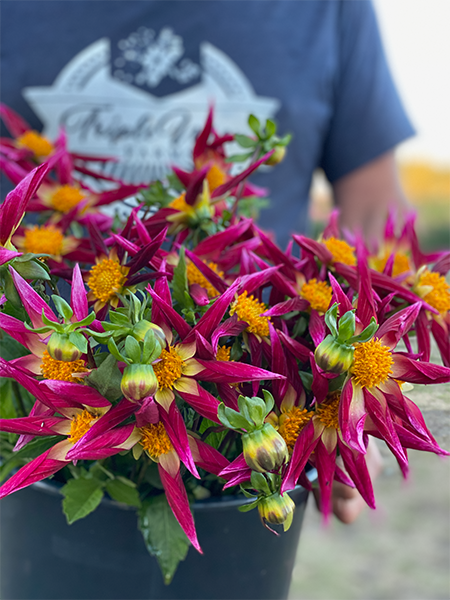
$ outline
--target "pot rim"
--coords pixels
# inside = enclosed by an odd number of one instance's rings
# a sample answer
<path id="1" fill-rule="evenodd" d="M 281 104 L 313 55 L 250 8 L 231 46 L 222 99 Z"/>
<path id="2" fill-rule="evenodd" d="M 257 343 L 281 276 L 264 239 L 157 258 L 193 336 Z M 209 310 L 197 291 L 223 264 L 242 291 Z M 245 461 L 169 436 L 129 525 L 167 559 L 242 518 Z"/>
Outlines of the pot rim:
<path id="1" fill-rule="evenodd" d="M 212 496 L 203 500 L 197 500 L 191 505 L 193 510 L 197 511 L 214 510 L 218 507 L 223 508 L 235 508 L 253 502 L 253 499 L 247 498 L 242 494 L 234 494 L 236 495 Z M 62 497 L 61 489 L 64 485 L 58 482 L 44 480 L 36 482 L 30 486 L 45 493 Z M 130 506 L 116 501 L 109 498 L 103 497 L 101 504 L 123 510 L 137 511 L 136 507 Z M 307 472 L 308 479 L 312 484 L 317 478 L 317 470 L 314 468 Z M 298 485 L 291 491 L 308 492 L 303 486 Z"/>

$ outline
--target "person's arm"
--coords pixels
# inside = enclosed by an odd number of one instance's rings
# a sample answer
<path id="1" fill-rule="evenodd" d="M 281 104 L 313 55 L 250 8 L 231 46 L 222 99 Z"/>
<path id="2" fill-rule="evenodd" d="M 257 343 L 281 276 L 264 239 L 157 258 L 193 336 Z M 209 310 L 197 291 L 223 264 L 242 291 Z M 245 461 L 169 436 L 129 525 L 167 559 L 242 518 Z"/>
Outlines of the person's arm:
<path id="1" fill-rule="evenodd" d="M 340 211 L 340 225 L 353 231 L 362 230 L 366 240 L 381 239 L 388 209 L 392 208 L 396 209 L 400 222 L 401 216 L 408 210 L 408 204 L 401 187 L 394 152 L 389 151 L 340 178 L 333 183 L 333 192 L 335 203 Z"/>

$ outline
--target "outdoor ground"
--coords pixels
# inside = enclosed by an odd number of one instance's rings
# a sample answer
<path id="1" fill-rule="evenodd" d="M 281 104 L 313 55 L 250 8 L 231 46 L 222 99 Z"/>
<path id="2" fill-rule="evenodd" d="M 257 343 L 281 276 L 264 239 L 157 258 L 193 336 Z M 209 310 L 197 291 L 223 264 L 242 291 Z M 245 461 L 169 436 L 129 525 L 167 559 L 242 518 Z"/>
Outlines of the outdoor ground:
<path id="1" fill-rule="evenodd" d="M 375 487 L 377 511 L 367 510 L 353 525 L 343 525 L 335 520 L 329 528 L 322 527 L 321 518 L 311 497 L 306 513 L 289 596 L 289 600 L 450 600 L 450 458 L 441 458 L 429 453 L 409 451 L 411 472 L 409 480 L 403 481 L 395 460 L 382 448 L 386 466 Z M 420 406 L 428 425 L 444 448 L 450 451 L 450 384 L 415 388 L 408 396 Z"/>

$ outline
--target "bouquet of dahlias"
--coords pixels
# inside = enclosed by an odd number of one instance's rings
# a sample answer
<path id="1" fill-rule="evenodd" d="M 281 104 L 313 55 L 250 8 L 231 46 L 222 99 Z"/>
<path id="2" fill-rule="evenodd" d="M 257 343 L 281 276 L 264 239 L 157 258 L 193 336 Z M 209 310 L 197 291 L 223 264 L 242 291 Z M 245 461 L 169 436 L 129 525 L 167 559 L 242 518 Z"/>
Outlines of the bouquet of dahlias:
<path id="1" fill-rule="evenodd" d="M 383 243 L 376 248 L 367 248 L 361 236 L 340 235 L 335 212 L 318 242 L 296 234 L 284 252 L 252 220 L 265 192 L 246 181 L 261 164 L 275 164 L 282 158 L 290 136 L 277 137 L 275 123 L 248 119 L 254 136 L 216 134 L 211 111 L 194 147 L 192 173 L 175 168 L 166 180 L 146 186 L 129 186 L 100 174 L 93 157 L 70 154 L 63 131 L 54 144 L 33 131 L 11 110 L 3 106 L 0 113 L 15 139 L 1 140 L 0 167 L 16 186 L 0 207 L 0 264 L 2 352 L 0 357 L 2 461 L 0 498 L 51 476 L 62 485 L 63 509 L 70 524 L 95 509 L 104 495 L 137 508 L 139 526 L 145 534 L 163 511 L 182 527 L 184 544 L 201 552 L 189 501 L 239 491 L 253 500 L 242 509 L 258 508 L 263 525 L 275 532 L 289 529 L 295 506 L 288 493 L 298 484 L 311 488 L 308 470 L 315 467 L 323 517 L 330 515 L 333 480 L 356 487 L 371 509 L 376 505 L 365 458 L 370 435 L 385 441 L 406 477 L 408 448 L 445 455 L 429 431 L 417 406 L 406 395 L 412 384 L 450 382 L 449 289 L 444 277 L 450 267 L 450 252 L 423 254 L 418 246 L 412 215 L 398 234 L 393 217 L 388 217 Z M 156 555 L 169 582 L 175 570 L 164 560 L 171 544 L 153 537 L 149 550 Z M 120 200 L 130 206 L 126 223 L 101 213 L 101 206 Z M 429 363 L 431 335 L 440 350 L 443 365 Z M 225 144 L 234 140 L 244 152 L 227 158 Z M 233 176 L 232 163 L 246 161 L 249 166 Z"/>

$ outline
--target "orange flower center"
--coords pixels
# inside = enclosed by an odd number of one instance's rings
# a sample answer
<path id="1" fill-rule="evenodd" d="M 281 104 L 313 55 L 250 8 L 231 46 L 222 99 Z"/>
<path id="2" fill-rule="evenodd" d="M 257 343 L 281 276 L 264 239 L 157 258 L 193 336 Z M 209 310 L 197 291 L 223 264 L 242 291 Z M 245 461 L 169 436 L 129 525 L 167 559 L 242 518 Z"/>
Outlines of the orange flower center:
<path id="1" fill-rule="evenodd" d="M 269 325 L 270 317 L 261 316 L 261 313 L 265 312 L 267 309 L 266 305 L 258 300 L 252 295 L 248 296 L 247 291 L 245 291 L 233 303 L 230 312 L 230 316 L 237 313 L 239 319 L 249 324 L 246 330 L 247 331 L 258 335 L 262 337 L 269 335 Z"/>
<path id="2" fill-rule="evenodd" d="M 25 230 L 24 237 L 24 249 L 27 253 L 42 254 L 47 254 L 55 256 L 61 256 L 63 249 L 64 236 L 57 228 L 52 225 L 47 226 L 34 226 L 29 229 Z"/>
<path id="3" fill-rule="evenodd" d="M 47 350 L 43 354 L 42 362 L 40 368 L 42 374 L 45 379 L 49 379 L 74 382 L 82 382 L 82 379 L 73 377 L 73 373 L 81 373 L 89 371 L 85 366 L 85 362 L 81 359 L 74 361 L 60 361 L 51 357 Z"/>
<path id="4" fill-rule="evenodd" d="M 396 277 L 402 274 L 411 270 L 408 258 L 406 254 L 400 252 L 396 252 L 394 256 L 394 260 L 392 274 L 393 277 Z M 390 256 L 387 252 L 383 257 L 372 257 L 370 260 L 370 264 L 373 269 L 382 273 Z"/>
<path id="5" fill-rule="evenodd" d="M 93 423 L 93 421 L 97 420 L 99 416 L 91 414 L 86 408 L 81 413 L 77 414 L 72 420 L 71 424 L 70 435 L 68 439 L 71 443 L 75 443 L 80 440 L 83 435 L 87 432 Z"/>
<path id="6" fill-rule="evenodd" d="M 157 424 L 150 424 L 138 429 L 142 436 L 140 443 L 152 458 L 156 458 L 171 451 L 173 446 L 162 422 L 158 422 Z"/>
<path id="7" fill-rule="evenodd" d="M 63 213 L 67 213 L 79 204 L 85 197 L 84 193 L 79 188 L 68 185 L 62 185 L 51 195 L 50 202 L 51 206 L 56 210 Z"/>
<path id="8" fill-rule="evenodd" d="M 95 298 L 105 303 L 115 296 L 115 294 L 121 291 L 126 279 L 126 275 L 130 269 L 123 266 L 116 260 L 106 258 L 92 267 L 90 271 L 90 276 L 87 283 Z"/>
<path id="9" fill-rule="evenodd" d="M 199 285 L 206 290 L 209 298 L 217 297 L 219 293 L 216 289 L 206 278 L 201 272 L 193 263 L 189 262 L 187 265 L 187 277 L 189 285 L 195 284 Z M 217 274 L 221 277 L 223 276 L 223 272 L 219 270 L 217 265 L 213 262 L 208 262 L 207 265 Z"/>
<path id="10" fill-rule="evenodd" d="M 332 296 L 332 288 L 324 281 L 318 281 L 315 278 L 310 280 L 301 287 L 300 295 L 310 303 L 312 309 L 325 313 L 328 309 Z"/>
<path id="11" fill-rule="evenodd" d="M 169 205 L 169 207 L 185 213 L 189 216 L 195 216 L 195 210 L 193 206 L 187 204 L 185 200 L 185 191 L 180 196 L 173 200 Z"/>
<path id="12" fill-rule="evenodd" d="M 321 423 L 326 427 L 333 428 L 339 430 L 339 412 L 340 392 L 333 392 L 327 396 L 324 402 L 316 406 L 316 414 Z"/>
<path id="13" fill-rule="evenodd" d="M 450 287 L 447 283 L 444 277 L 435 272 L 426 272 L 419 278 L 419 286 L 431 286 L 432 290 L 423 297 L 423 300 L 441 313 L 445 313 L 450 310 Z"/>
<path id="14" fill-rule="evenodd" d="M 326 247 L 332 255 L 332 262 L 340 262 L 347 265 L 352 266 L 356 264 L 356 259 L 354 254 L 355 248 L 346 243 L 345 241 L 331 237 L 322 241 Z"/>
<path id="15" fill-rule="evenodd" d="M 175 382 L 177 380 L 182 376 L 182 369 L 184 362 L 172 346 L 167 350 L 163 349 L 160 356 L 160 360 L 152 365 L 158 381 L 159 389 L 166 388 L 172 389 Z"/>
<path id="16" fill-rule="evenodd" d="M 221 185 L 225 183 L 226 179 L 226 175 L 217 165 L 213 164 L 209 170 L 206 176 L 209 186 L 210 192 L 214 191 L 217 188 Z"/>
<path id="17" fill-rule="evenodd" d="M 279 418 L 279 426 L 278 431 L 285 441 L 290 453 L 292 453 L 296 441 L 302 429 L 310 420 L 314 413 L 306 409 L 302 409 L 299 407 L 293 407 L 293 408 L 283 411 Z"/>
<path id="18" fill-rule="evenodd" d="M 351 372 L 356 384 L 362 387 L 373 387 L 385 382 L 392 373 L 391 367 L 393 363 L 392 354 L 389 348 L 383 345 L 379 339 L 372 338 L 370 341 L 356 345 L 354 353 L 354 361 Z"/>
<path id="19" fill-rule="evenodd" d="M 224 345 L 220 346 L 217 350 L 216 356 L 216 360 L 221 361 L 223 361 L 227 362 L 231 360 L 230 359 L 231 348 L 228 347 Z"/>
<path id="20" fill-rule="evenodd" d="M 29 130 L 16 139 L 17 144 L 21 147 L 27 148 L 33 152 L 36 157 L 45 157 L 49 155 L 54 150 L 52 143 L 45 137 L 40 134 L 34 130 Z"/>

